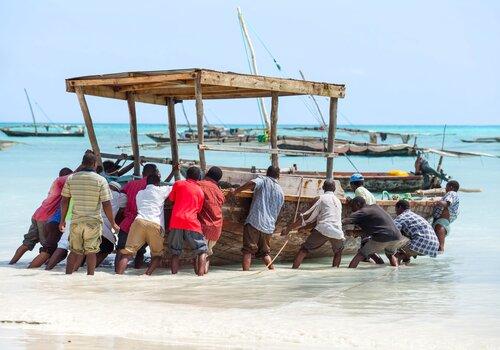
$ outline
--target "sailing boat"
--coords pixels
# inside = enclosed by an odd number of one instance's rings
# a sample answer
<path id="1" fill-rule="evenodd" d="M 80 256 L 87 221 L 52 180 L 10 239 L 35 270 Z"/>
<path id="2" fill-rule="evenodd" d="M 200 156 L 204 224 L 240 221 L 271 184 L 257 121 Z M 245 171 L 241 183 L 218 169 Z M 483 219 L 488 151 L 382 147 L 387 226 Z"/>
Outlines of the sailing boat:
<path id="1" fill-rule="evenodd" d="M 28 103 L 33 121 L 33 125 L 26 125 L 11 127 L 0 128 L 0 130 L 8 136 L 19 137 L 27 137 L 31 136 L 40 137 L 84 137 L 84 127 L 80 125 L 61 125 L 47 124 L 41 125 L 37 123 L 35 117 L 32 105 L 28 94 L 26 88 L 24 90 Z M 20 130 L 16 128 L 22 128 L 24 127 L 29 127 L 31 130 Z M 57 131 L 50 131 L 50 128 L 57 128 Z"/>

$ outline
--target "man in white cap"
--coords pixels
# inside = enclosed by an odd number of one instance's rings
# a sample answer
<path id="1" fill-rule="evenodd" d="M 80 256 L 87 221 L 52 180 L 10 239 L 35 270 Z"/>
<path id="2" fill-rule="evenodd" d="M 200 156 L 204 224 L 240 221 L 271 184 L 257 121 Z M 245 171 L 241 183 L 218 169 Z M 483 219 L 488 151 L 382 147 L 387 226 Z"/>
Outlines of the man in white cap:
<path id="1" fill-rule="evenodd" d="M 102 241 L 100 247 L 100 251 L 97 255 L 97 266 L 99 266 L 105 259 L 108 255 L 114 251 L 115 247 L 116 238 L 112 228 L 111 224 L 104 213 L 102 213 L 103 221 L 102 237 Z M 127 203 L 127 198 L 126 194 L 120 192 L 122 187 L 118 182 L 112 181 L 108 183 L 111 191 L 111 203 L 113 216 L 118 224 L 119 223 L 124 209 Z"/>

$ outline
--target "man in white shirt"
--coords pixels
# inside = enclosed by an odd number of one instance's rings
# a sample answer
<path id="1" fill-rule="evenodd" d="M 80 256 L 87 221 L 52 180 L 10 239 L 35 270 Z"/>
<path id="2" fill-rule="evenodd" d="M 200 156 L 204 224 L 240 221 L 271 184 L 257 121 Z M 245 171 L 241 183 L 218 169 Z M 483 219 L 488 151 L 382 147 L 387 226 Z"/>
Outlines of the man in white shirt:
<path id="1" fill-rule="evenodd" d="M 145 189 L 138 192 L 136 198 L 137 210 L 138 214 L 135 219 L 129 231 L 125 247 L 121 252 L 122 256 L 119 261 L 116 272 L 118 274 L 123 274 L 126 269 L 128 261 L 146 242 L 149 245 L 152 259 L 150 266 L 145 273 L 150 276 L 160 263 L 163 255 L 164 247 L 164 204 L 171 191 L 171 186 L 160 186 L 160 175 L 157 173 L 147 176 L 147 185 Z"/>
<path id="2" fill-rule="evenodd" d="M 339 267 L 341 259 L 344 241 L 345 239 L 341 221 L 342 205 L 340 201 L 335 195 L 335 183 L 327 179 L 323 184 L 323 188 L 324 194 L 320 195 L 306 212 L 301 214 L 301 218 L 292 223 L 282 231 L 282 235 L 288 235 L 290 231 L 310 224 L 315 223 L 315 227 L 311 231 L 311 233 L 301 247 L 295 258 L 292 268 L 298 268 L 308 253 L 321 247 L 328 241 L 331 245 L 334 255 L 332 266 Z"/>
<path id="3" fill-rule="evenodd" d="M 116 238 L 111 226 L 111 224 L 105 215 L 101 213 L 103 219 L 102 234 L 102 241 L 100 247 L 100 251 L 97 255 L 97 267 L 104 261 L 106 257 L 114 251 L 114 247 L 116 242 Z M 111 200 L 112 212 L 115 222 L 117 218 L 121 217 L 121 213 L 126 206 L 127 202 L 127 198 L 126 194 L 120 192 L 122 187 L 118 182 L 112 181 L 108 184 L 111 191 Z"/>

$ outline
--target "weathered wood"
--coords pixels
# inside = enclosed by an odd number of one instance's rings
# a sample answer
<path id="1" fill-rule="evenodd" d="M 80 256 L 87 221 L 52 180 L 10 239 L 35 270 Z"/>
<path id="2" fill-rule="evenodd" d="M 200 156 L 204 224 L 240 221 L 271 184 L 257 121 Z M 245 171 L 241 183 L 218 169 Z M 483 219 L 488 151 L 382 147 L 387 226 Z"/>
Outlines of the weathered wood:
<path id="1" fill-rule="evenodd" d="M 83 116 L 86 127 L 89 140 L 91 144 L 92 149 L 97 158 L 98 165 L 102 165 L 102 160 L 98 143 L 94 129 L 93 122 L 89 110 L 85 97 L 85 96 L 80 88 L 76 88 L 75 90 L 80 106 Z"/>
<path id="2" fill-rule="evenodd" d="M 212 151 L 231 152 L 237 152 L 260 153 L 272 154 L 299 155 L 310 155 L 327 157 L 329 156 L 334 157 L 335 153 L 295 150 L 279 149 L 280 148 L 273 149 L 261 147 L 232 146 L 213 146 L 204 144 L 198 146 L 200 149 Z"/>
<path id="3" fill-rule="evenodd" d="M 150 157 L 146 156 L 141 156 L 139 161 L 148 162 L 163 164 L 172 165 L 173 162 L 171 158 Z M 101 157 L 107 159 L 115 159 L 134 160 L 134 157 L 131 155 L 127 155 L 123 156 L 123 154 L 101 153 Z M 198 161 L 196 160 L 179 159 L 179 163 L 182 164 L 198 164 Z"/>
<path id="4" fill-rule="evenodd" d="M 271 99 L 271 114 L 270 137 L 271 149 L 277 149 L 277 133 L 278 111 L 278 95 L 274 92 Z M 272 153 L 271 156 L 272 166 L 279 167 L 279 157 L 278 153 Z"/>
<path id="5" fill-rule="evenodd" d="M 131 147 L 134 158 L 134 175 L 139 176 L 141 171 L 140 170 L 140 163 L 139 156 L 140 158 L 139 148 L 137 128 L 137 121 L 135 104 L 134 93 L 127 93 L 127 101 L 129 112 L 130 135 L 131 137 Z"/>
<path id="6" fill-rule="evenodd" d="M 195 93 L 196 105 L 197 125 L 198 141 L 199 157 L 201 169 L 204 171 L 206 170 L 205 150 L 201 147 L 204 143 L 204 112 L 202 91 L 201 80 L 201 75 L 202 74 L 198 73 L 195 79 L 195 83 L 194 87 Z"/>
<path id="7" fill-rule="evenodd" d="M 175 167 L 179 165 L 179 152 L 177 138 L 176 120 L 175 113 L 175 99 L 171 97 L 167 99 L 168 111 L 168 126 L 169 130 L 171 151 L 172 161 L 172 166 Z M 180 180 L 180 174 L 177 169 L 174 174 L 176 180 Z"/>
<path id="8" fill-rule="evenodd" d="M 334 150 L 334 145 L 336 129 L 337 117 L 337 111 L 338 99 L 334 97 L 330 98 L 329 121 L 328 137 L 327 152 L 331 154 Z M 333 157 L 328 157 L 327 159 L 326 178 L 329 179 L 333 179 Z"/>
<path id="9" fill-rule="evenodd" d="M 230 72 L 221 72 L 203 69 L 190 69 L 184 70 L 149 72 L 133 72 L 72 78 L 66 80 L 66 90 L 73 93 L 77 87 L 81 87 L 84 94 L 121 99 L 126 99 L 126 91 L 137 92 L 136 101 L 155 104 L 166 104 L 164 97 L 168 96 L 180 99 L 196 99 L 195 86 L 195 79 L 200 80 L 200 84 L 203 88 L 203 99 L 270 97 L 274 91 L 281 96 L 286 95 L 318 95 L 341 98 L 345 96 L 345 86 L 341 84 L 333 84 L 317 82 L 242 74 Z M 180 90 L 172 94 L 172 89 Z"/>

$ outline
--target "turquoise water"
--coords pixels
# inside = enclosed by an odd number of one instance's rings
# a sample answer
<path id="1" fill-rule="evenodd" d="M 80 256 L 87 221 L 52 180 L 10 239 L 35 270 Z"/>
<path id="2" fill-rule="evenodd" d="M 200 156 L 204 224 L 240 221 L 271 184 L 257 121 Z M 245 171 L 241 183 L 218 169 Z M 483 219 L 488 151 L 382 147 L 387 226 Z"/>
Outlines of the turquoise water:
<path id="1" fill-rule="evenodd" d="M 410 266 L 396 269 L 363 265 L 357 271 L 329 269 L 329 259 L 306 262 L 301 270 L 293 271 L 286 265 L 279 265 L 277 271 L 253 275 L 240 273 L 237 266 L 217 269 L 203 279 L 195 278 L 187 269 L 178 276 L 171 276 L 165 271 L 149 280 L 134 273 L 121 277 L 113 276 L 107 268 L 99 270 L 92 282 L 82 273 L 68 278 L 62 272 L 28 271 L 23 268 L 35 253 L 27 254 L 17 268 L 8 267 L 6 263 L 26 232 L 31 215 L 44 196 L 60 168 L 77 166 L 84 150 L 89 147 L 87 138 L 8 138 L 22 142 L 0 153 L 0 180 L 2 184 L 0 200 L 0 298 L 6 302 L 0 310 L 0 319 L 28 319 L 48 322 L 38 328 L 51 332 L 72 332 L 84 335 L 129 336 L 135 339 L 153 339 L 172 344 L 188 343 L 201 346 L 208 337 L 212 346 L 273 347 L 328 347 L 334 343 L 342 347 L 381 347 L 399 344 L 404 347 L 497 348 L 500 335 L 500 275 L 498 271 L 500 220 L 498 201 L 500 194 L 500 158 L 445 158 L 444 169 L 465 188 L 481 188 L 482 193 L 462 193 L 460 214 L 447 241 L 447 252 L 436 259 L 419 258 Z M 460 142 L 460 138 L 500 136 L 500 126 L 447 126 L 445 149 L 481 152 L 500 155 L 500 144 L 468 144 Z M 127 125 L 96 124 L 96 131 L 102 152 L 120 153 L 116 146 L 130 143 Z M 207 152 L 208 163 L 241 166 L 266 166 L 269 162 L 263 154 Z M 359 170 L 413 169 L 414 158 L 380 158 L 350 157 Z M 281 167 L 295 163 L 303 170 L 324 170 L 325 159 L 312 157 L 280 157 Z M 442 126 L 363 126 L 369 129 L 430 134 L 442 133 Z M 82 325 L 70 316 L 84 306 L 100 315 L 94 323 Z M 139 125 L 140 143 L 151 143 L 144 133 L 166 131 L 166 125 Z M 419 146 L 441 148 L 442 137 L 421 135 L 417 141 Z M 180 155 L 185 159 L 197 159 L 197 150 L 195 145 L 181 145 Z M 352 171 L 353 167 L 346 158 L 335 159 L 335 170 Z M 159 150 L 143 150 L 144 155 L 169 157 L 169 147 Z M 140 310 L 140 328 L 133 324 L 133 309 Z M 428 160 L 434 166 L 438 159 L 431 155 Z M 181 326 L 196 325 L 196 332 Z M 162 173 L 167 174 L 169 167 L 161 166 Z M 350 257 L 344 257 L 342 267 L 346 266 Z M 12 305 L 27 305 L 22 311 Z M 399 143 L 399 139 L 389 138 L 389 142 Z M 345 138 L 350 136 L 339 132 L 338 137 Z M 313 132 L 299 132 L 310 135 L 322 134 Z M 261 320 L 270 320 L 270 327 Z M 98 311 L 104 306 L 108 312 Z M 44 298 L 43 304 L 36 298 Z"/>

